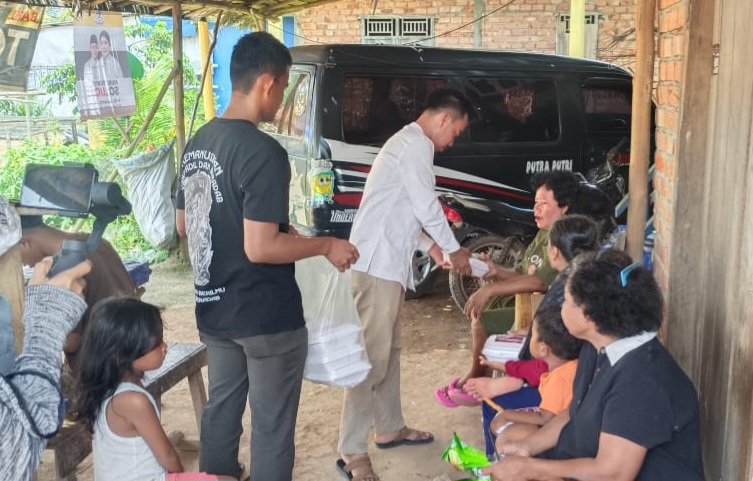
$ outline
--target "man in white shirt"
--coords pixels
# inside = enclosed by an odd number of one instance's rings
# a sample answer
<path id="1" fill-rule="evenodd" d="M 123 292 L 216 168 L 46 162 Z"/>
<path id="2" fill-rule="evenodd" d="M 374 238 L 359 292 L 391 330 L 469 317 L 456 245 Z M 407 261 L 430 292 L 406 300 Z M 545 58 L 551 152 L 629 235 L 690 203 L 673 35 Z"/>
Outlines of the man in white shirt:
<path id="1" fill-rule="evenodd" d="M 469 251 L 458 244 L 444 215 L 436 194 L 433 167 L 434 154 L 451 147 L 455 139 L 467 126 L 473 107 L 461 92 L 451 89 L 440 89 L 431 93 L 419 118 L 392 136 L 377 155 L 365 186 L 364 195 L 353 225 L 350 240 L 358 249 L 361 258 L 352 266 L 352 292 L 363 326 L 365 345 L 372 368 L 368 377 L 362 384 L 345 391 L 340 431 L 338 468 L 345 476 L 362 481 L 375 481 L 379 479 L 372 469 L 367 451 L 369 432 L 374 425 L 376 447 L 384 449 L 402 445 L 425 444 L 433 441 L 433 434 L 407 427 L 403 417 L 400 398 L 400 367 L 401 333 L 399 317 L 406 287 L 412 288 L 411 256 L 417 248 L 428 251 L 437 262 L 443 263 L 443 253 L 447 253 L 450 265 L 463 274 L 470 274 Z"/>

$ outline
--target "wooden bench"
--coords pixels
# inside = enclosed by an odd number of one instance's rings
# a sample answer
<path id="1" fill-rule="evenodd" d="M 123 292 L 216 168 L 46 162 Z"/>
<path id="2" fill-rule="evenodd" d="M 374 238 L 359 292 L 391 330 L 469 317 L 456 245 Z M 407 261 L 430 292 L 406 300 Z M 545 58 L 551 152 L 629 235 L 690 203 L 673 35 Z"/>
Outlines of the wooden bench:
<path id="1" fill-rule="evenodd" d="M 144 382 L 146 390 L 150 392 L 160 406 L 161 395 L 187 377 L 191 395 L 197 423 L 200 431 L 202 413 L 207 399 L 201 370 L 207 363 L 206 346 L 202 344 L 176 343 L 168 343 L 167 355 L 164 363 L 159 369 L 146 373 Z M 92 452 L 92 439 L 90 434 L 81 424 L 66 422 L 59 433 L 49 441 L 46 448 L 54 451 L 54 465 L 56 480 L 75 481 L 77 466 Z"/>

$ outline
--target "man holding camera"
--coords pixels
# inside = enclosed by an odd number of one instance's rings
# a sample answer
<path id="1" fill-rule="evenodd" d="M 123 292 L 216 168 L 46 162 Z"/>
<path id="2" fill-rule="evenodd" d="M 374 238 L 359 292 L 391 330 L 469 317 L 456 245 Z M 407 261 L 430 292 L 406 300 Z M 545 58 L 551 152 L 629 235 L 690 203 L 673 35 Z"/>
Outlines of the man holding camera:
<path id="1" fill-rule="evenodd" d="M 99 300 L 110 297 L 129 296 L 136 296 L 136 290 L 120 257 L 111 245 L 103 239 L 96 250 L 87 254 L 87 258 L 92 264 L 91 272 L 85 277 L 87 285 L 83 292 L 87 308 L 80 322 L 67 336 L 63 349 L 68 370 L 72 372 L 76 371 L 76 356 L 81 343 L 81 339 L 89 319 L 91 309 Z M 86 241 L 88 234 L 76 234 L 68 233 L 44 224 L 42 216 L 21 216 L 22 236 L 19 242 L 22 260 L 25 265 L 33 266 L 46 257 L 54 256 L 60 251 L 64 240 L 71 239 Z"/>

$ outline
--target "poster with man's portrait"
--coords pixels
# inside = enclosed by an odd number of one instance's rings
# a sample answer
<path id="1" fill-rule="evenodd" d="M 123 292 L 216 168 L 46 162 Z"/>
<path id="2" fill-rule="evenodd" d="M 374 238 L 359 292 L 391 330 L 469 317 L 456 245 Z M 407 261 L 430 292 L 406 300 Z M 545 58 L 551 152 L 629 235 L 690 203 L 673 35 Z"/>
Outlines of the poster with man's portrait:
<path id="1" fill-rule="evenodd" d="M 130 70 L 126 53 L 126 45 L 121 13 L 93 11 L 82 15 L 74 24 L 74 43 L 76 74 L 76 88 L 80 115 L 84 119 L 128 115 L 135 113 L 136 109 L 134 91 Z"/>

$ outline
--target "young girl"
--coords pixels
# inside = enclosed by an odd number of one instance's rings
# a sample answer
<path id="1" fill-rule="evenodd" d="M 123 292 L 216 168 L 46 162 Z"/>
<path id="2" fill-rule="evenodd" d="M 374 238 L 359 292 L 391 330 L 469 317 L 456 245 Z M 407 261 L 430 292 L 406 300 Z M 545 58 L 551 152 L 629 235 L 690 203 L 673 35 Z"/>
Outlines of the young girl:
<path id="1" fill-rule="evenodd" d="M 182 473 L 183 467 L 179 457 L 163 430 L 157 405 L 150 393 L 143 388 L 142 381 L 145 372 L 159 368 L 165 359 L 167 347 L 163 339 L 162 319 L 158 308 L 134 298 L 120 298 L 102 301 L 95 306 L 84 338 L 78 375 L 78 418 L 93 434 L 94 472 L 95 481 L 160 481 L 233 479 L 198 473 Z"/>

